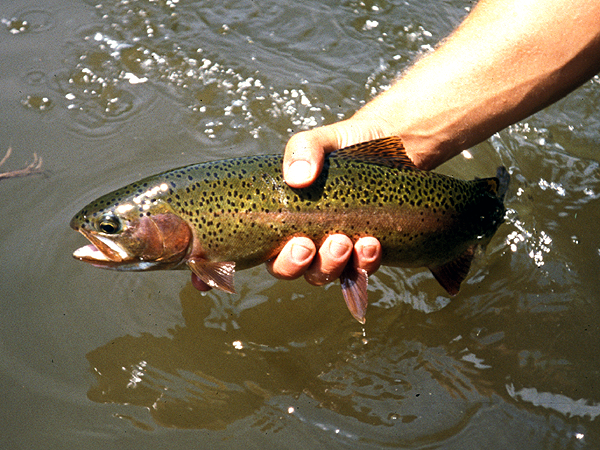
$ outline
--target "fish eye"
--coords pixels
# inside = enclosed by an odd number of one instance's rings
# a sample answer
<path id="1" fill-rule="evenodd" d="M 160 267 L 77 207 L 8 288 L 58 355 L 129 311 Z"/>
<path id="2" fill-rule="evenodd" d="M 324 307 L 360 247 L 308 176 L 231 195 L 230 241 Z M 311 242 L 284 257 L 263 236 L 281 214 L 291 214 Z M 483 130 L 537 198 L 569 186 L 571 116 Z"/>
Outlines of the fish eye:
<path id="1" fill-rule="evenodd" d="M 121 223 L 119 219 L 115 215 L 111 214 L 107 214 L 101 218 L 100 223 L 99 221 L 98 227 L 100 231 L 106 234 L 114 234 L 118 233 L 121 229 Z"/>

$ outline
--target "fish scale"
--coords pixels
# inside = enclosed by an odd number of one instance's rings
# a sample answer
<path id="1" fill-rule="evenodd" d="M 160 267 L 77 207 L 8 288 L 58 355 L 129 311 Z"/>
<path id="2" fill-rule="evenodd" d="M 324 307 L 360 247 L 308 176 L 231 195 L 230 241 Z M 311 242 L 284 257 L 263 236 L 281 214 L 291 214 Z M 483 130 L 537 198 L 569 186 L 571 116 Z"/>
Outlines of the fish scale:
<path id="1" fill-rule="evenodd" d="M 207 249 L 209 258 L 223 261 L 236 260 L 239 269 L 255 265 L 271 257 L 275 248 L 280 248 L 282 240 L 287 241 L 291 235 L 303 235 L 318 240 L 331 233 L 343 233 L 355 238 L 368 235 L 379 237 L 385 251 L 383 264 L 419 266 L 426 257 L 417 255 L 436 253 L 436 258 L 444 262 L 454 255 L 445 255 L 444 249 L 439 247 L 431 252 L 429 242 L 434 241 L 446 248 L 456 246 L 455 241 L 462 241 L 462 235 L 486 236 L 486 231 L 480 222 L 462 223 L 456 230 L 448 222 L 460 220 L 459 215 L 470 212 L 469 206 L 478 201 L 478 197 L 490 199 L 490 212 L 498 221 L 503 215 L 503 208 L 498 208 L 499 202 L 476 182 L 465 182 L 430 172 L 417 172 L 411 169 L 396 169 L 333 157 L 329 158 L 319 179 L 308 189 L 292 189 L 283 182 L 281 171 L 282 158 L 279 154 L 197 164 L 148 179 L 150 185 L 164 179 L 171 187 L 162 197 L 180 214 L 190 218 Z M 261 242 L 279 240 L 260 250 L 245 251 L 238 248 L 240 241 L 247 242 L 257 240 Z M 418 225 L 433 218 L 436 224 L 447 226 L 450 233 L 442 234 L 438 225 L 433 232 L 427 232 Z M 410 260 L 397 260 L 394 249 L 409 256 Z M 395 224 L 399 222 L 407 224 L 401 232 Z M 373 220 L 363 220 L 362 215 L 372 216 Z M 349 213 L 360 209 L 359 215 Z M 242 254 L 253 255 L 250 260 Z M 447 234 L 454 235 L 451 240 Z"/>
<path id="2" fill-rule="evenodd" d="M 381 242 L 383 253 L 382 265 L 428 267 L 449 293 L 455 294 L 467 272 L 475 246 L 489 240 L 503 220 L 505 209 L 497 192 L 498 182 L 496 178 L 468 181 L 416 169 L 407 158 L 398 138 L 388 138 L 348 147 L 328 156 L 318 178 L 311 186 L 301 189 L 290 188 L 282 179 L 282 155 L 261 155 L 195 164 L 154 175 L 103 196 L 80 211 L 70 223 L 73 228 L 80 231 L 109 256 L 98 256 L 107 260 L 79 258 L 103 267 L 139 270 L 188 267 L 209 285 L 233 292 L 233 268 L 242 269 L 260 264 L 275 256 L 293 236 L 307 236 L 319 244 L 330 234 L 343 233 L 355 240 L 364 236 L 374 236 Z M 363 275 L 345 273 L 342 285 L 348 303 L 348 296 L 343 282 L 359 278 Z M 363 290 L 365 299 L 355 300 L 366 302 L 366 277 Z"/>

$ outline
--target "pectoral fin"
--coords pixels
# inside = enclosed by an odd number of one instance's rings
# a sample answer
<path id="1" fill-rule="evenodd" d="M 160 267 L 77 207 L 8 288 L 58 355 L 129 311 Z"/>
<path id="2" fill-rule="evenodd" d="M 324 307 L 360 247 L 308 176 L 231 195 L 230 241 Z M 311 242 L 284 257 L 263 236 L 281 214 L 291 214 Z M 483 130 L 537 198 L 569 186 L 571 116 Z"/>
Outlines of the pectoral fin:
<path id="1" fill-rule="evenodd" d="M 436 279 L 445 290 L 451 295 L 456 295 L 459 291 L 461 282 L 465 279 L 468 274 L 473 257 L 475 247 L 471 246 L 461 255 L 457 258 L 440 266 L 429 268 Z"/>
<path id="2" fill-rule="evenodd" d="M 367 292 L 368 278 L 368 273 L 364 270 L 353 267 L 351 261 L 346 267 L 340 277 L 342 292 L 347 306 L 350 312 L 355 319 L 363 325 L 366 321 L 365 317 L 368 304 L 368 296 Z"/>
<path id="3" fill-rule="evenodd" d="M 235 270 L 235 262 L 217 262 L 198 259 L 190 259 L 187 263 L 192 272 L 198 276 L 201 280 L 211 287 L 222 290 L 229 293 L 235 293 L 233 281 L 233 278 Z"/>

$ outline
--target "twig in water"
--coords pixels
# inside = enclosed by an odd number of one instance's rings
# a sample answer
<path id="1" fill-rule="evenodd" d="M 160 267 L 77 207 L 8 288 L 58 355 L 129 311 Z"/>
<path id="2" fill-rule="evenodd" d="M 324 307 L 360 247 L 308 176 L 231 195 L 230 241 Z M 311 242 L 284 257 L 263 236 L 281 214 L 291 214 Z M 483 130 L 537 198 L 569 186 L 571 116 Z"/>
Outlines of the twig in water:
<path id="1" fill-rule="evenodd" d="M 32 174 L 39 173 L 43 173 L 42 167 L 43 159 L 34 152 L 33 157 L 34 157 L 33 162 L 29 164 L 24 168 L 2 173 L 0 173 L 0 180 L 10 178 L 25 176 Z M 5 155 L 0 162 L 0 167 L 4 164 L 10 156 L 12 152 L 11 146 L 9 147 Z"/>

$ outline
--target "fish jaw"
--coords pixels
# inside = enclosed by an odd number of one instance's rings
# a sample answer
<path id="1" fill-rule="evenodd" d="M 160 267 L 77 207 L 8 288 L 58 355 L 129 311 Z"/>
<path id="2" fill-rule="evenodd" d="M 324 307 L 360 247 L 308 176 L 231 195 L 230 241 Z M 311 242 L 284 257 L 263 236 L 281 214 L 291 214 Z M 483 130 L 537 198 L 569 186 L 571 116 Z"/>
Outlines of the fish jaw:
<path id="1" fill-rule="evenodd" d="M 79 227 L 78 231 L 89 240 L 91 244 L 78 249 L 72 254 L 75 258 L 85 262 L 110 263 L 121 263 L 130 258 L 126 250 L 116 242 L 105 237 L 97 235 L 89 231 Z"/>
<path id="2" fill-rule="evenodd" d="M 83 229 L 77 230 L 90 241 L 90 244 L 81 247 L 73 252 L 73 257 L 80 261 L 88 263 L 96 267 L 101 268 L 123 270 L 147 270 L 152 262 L 147 261 L 143 261 L 129 256 L 125 250 L 115 242 L 100 236 L 96 236 L 88 231 Z"/>
<path id="3" fill-rule="evenodd" d="M 146 216 L 134 222 L 129 222 L 122 232 L 111 236 L 71 224 L 73 228 L 87 238 L 90 243 L 74 251 L 73 257 L 96 267 L 119 270 L 139 271 L 157 269 L 171 269 L 183 264 L 190 247 L 192 239 L 192 233 L 187 223 L 177 216 L 170 214 L 159 214 L 151 216 Z"/>
<path id="4" fill-rule="evenodd" d="M 105 269 L 109 269 L 121 271 L 143 271 L 162 268 L 160 263 L 152 261 L 147 261 L 135 260 L 116 262 L 109 259 L 106 255 L 96 248 L 93 244 L 89 244 L 78 249 L 73 252 L 73 257 L 78 260 L 89 264 L 95 267 Z"/>
<path id="5" fill-rule="evenodd" d="M 79 248 L 73 252 L 73 257 L 78 260 L 89 263 L 97 265 L 109 264 L 115 262 L 111 260 L 93 244 L 89 244 Z"/>

